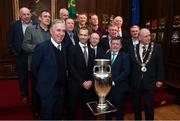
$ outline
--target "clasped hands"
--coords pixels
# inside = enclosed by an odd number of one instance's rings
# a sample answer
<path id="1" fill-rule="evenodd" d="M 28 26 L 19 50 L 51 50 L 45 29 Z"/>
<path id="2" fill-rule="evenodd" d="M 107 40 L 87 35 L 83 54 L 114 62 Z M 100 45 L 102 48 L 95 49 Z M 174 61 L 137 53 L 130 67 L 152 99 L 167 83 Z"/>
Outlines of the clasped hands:
<path id="1" fill-rule="evenodd" d="M 87 91 L 91 86 L 92 84 L 92 81 L 90 80 L 86 80 L 88 81 L 84 81 L 83 86 Z"/>

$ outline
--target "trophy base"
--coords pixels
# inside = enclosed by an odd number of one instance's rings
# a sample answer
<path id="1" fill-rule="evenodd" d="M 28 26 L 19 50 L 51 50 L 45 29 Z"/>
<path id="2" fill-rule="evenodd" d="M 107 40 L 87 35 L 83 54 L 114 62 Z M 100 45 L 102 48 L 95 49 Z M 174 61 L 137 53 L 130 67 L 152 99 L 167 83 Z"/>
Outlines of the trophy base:
<path id="1" fill-rule="evenodd" d="M 94 115 L 98 115 L 102 114 L 109 113 L 117 111 L 117 110 L 107 99 L 105 103 L 106 105 L 106 107 L 101 109 L 102 108 L 98 108 L 98 102 L 97 101 L 89 102 L 87 104 L 89 108 Z"/>

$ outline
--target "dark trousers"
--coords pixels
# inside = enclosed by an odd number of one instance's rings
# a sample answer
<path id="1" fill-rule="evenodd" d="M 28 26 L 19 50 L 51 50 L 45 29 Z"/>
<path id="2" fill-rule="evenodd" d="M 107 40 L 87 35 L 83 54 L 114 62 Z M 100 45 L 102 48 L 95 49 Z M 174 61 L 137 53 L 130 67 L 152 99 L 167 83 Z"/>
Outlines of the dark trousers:
<path id="1" fill-rule="evenodd" d="M 27 54 L 23 53 L 20 54 L 15 57 L 16 61 L 16 67 L 19 79 L 20 88 L 21 96 L 26 97 L 28 97 L 28 58 Z"/>
<path id="2" fill-rule="evenodd" d="M 115 113 L 116 120 L 123 120 L 124 118 L 124 106 L 125 96 L 126 92 L 119 93 L 115 92 L 113 94 L 111 91 L 107 98 L 115 107 L 117 110 Z M 106 113 L 106 119 L 108 120 L 112 120 L 112 113 L 108 113 L 107 115 Z"/>
<path id="3" fill-rule="evenodd" d="M 36 116 L 34 117 L 39 116 L 41 107 L 40 108 L 41 104 L 40 101 L 40 97 L 37 92 L 36 89 L 36 85 L 37 81 L 33 75 L 31 71 L 30 73 L 29 76 L 30 74 L 31 86 L 32 100 L 31 99 L 32 103 L 32 110 L 34 116 Z"/>
<path id="4" fill-rule="evenodd" d="M 132 90 L 132 100 L 133 108 L 135 115 L 135 120 L 142 120 L 141 107 L 141 99 L 143 96 L 144 101 L 145 117 L 146 120 L 153 120 L 154 118 L 154 110 L 153 103 L 154 91 L 142 89 L 138 89 L 140 90 Z"/>
<path id="5" fill-rule="evenodd" d="M 46 120 L 62 120 L 63 118 L 63 114 L 64 98 L 64 88 L 62 89 L 58 88 L 60 89 L 54 89 L 51 94 L 47 94 L 49 95 L 45 97 L 41 97 L 41 103 L 42 105 L 41 108 L 42 106 L 41 111 L 41 119 Z"/>
<path id="6" fill-rule="evenodd" d="M 75 120 L 76 116 L 76 112 L 79 105 L 80 104 L 83 115 L 83 119 L 86 120 L 92 119 L 93 118 L 92 113 L 88 107 L 86 103 L 92 101 L 94 101 L 93 97 L 94 95 L 92 94 L 94 94 L 92 89 L 87 90 L 83 89 L 78 89 L 81 87 L 77 88 L 76 89 L 78 90 L 74 90 L 68 91 L 68 99 L 69 99 L 68 103 L 67 118 L 67 119 L 71 120 Z"/>

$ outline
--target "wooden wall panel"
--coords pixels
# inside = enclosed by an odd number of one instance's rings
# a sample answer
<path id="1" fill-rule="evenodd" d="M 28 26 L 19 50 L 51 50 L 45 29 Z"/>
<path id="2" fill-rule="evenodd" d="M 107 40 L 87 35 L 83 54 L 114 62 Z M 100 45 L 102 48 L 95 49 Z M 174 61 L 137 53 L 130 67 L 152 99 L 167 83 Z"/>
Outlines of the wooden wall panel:
<path id="1" fill-rule="evenodd" d="M 0 79 L 12 78 L 16 78 L 17 76 L 14 62 L 14 58 L 10 54 L 8 51 L 7 47 L 7 43 L 9 27 L 10 22 L 13 20 L 12 5 L 11 0 L 1 0 L 0 3 L 0 10 L 1 8 L 0 13 Z"/>

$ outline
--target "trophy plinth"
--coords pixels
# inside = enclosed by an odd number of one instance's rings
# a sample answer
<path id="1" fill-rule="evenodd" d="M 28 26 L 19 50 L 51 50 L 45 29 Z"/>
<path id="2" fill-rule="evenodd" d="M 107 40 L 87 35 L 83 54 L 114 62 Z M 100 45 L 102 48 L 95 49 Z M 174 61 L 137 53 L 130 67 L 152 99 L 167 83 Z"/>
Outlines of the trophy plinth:
<path id="1" fill-rule="evenodd" d="M 87 104 L 90 109 L 93 113 L 94 115 L 105 114 L 103 113 L 108 113 L 116 111 L 116 109 L 110 102 L 105 99 L 108 93 L 110 92 L 112 85 L 111 71 L 110 60 L 106 59 L 95 59 L 96 64 L 93 69 L 94 83 L 96 94 L 98 95 L 99 101 L 89 102 Z"/>

